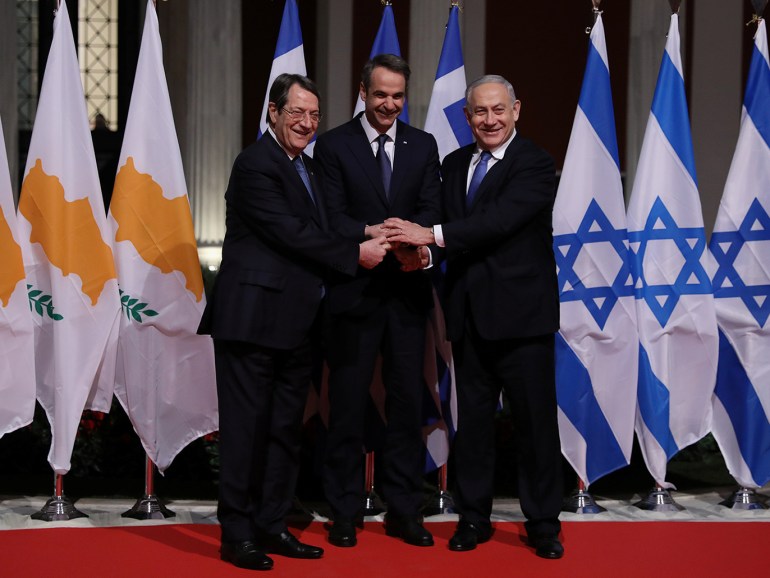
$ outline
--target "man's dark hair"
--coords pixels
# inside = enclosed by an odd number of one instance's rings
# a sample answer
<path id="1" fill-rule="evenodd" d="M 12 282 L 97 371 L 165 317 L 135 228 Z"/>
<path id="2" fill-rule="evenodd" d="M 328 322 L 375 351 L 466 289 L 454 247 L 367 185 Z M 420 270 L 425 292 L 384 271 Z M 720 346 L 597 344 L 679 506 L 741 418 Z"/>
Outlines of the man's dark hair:
<path id="1" fill-rule="evenodd" d="M 363 68 L 361 76 L 361 80 L 367 92 L 371 83 L 371 78 L 374 68 L 378 67 L 382 67 L 394 73 L 400 74 L 404 77 L 406 86 L 408 86 L 411 71 L 407 62 L 399 56 L 392 54 L 380 54 L 367 61 Z"/>
<path id="2" fill-rule="evenodd" d="M 269 92 L 269 102 L 274 103 L 279 114 L 281 110 L 285 105 L 288 99 L 288 95 L 291 87 L 296 84 L 301 88 L 311 93 L 317 97 L 320 109 L 321 97 L 316 85 L 312 80 L 302 75 L 284 73 L 275 78 Z M 271 125 L 269 113 L 269 107 L 266 113 L 266 122 Z"/>

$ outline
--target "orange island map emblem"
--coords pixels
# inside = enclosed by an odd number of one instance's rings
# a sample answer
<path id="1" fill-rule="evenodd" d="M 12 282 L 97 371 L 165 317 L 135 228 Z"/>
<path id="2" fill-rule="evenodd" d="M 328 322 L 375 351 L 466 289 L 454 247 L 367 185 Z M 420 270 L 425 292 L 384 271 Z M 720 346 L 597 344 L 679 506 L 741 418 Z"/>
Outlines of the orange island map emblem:
<path id="1" fill-rule="evenodd" d="M 144 261 L 167 274 L 175 270 L 184 274 L 187 288 L 196 298 L 199 303 L 203 296 L 203 284 L 189 203 L 185 194 L 168 200 L 164 195 L 161 186 L 148 174 L 141 173 L 136 169 L 133 157 L 129 156 L 117 175 L 110 207 L 111 213 L 118 225 L 115 241 L 130 241 Z"/>
<path id="2" fill-rule="evenodd" d="M 81 280 L 82 292 L 90 298 L 92 306 L 96 305 L 106 282 L 117 277 L 111 249 L 103 240 L 88 197 L 69 202 L 65 199 L 63 187 L 58 177 L 44 173 L 41 159 L 37 159 L 23 182 L 19 205 L 19 211 L 31 225 L 30 243 L 40 243 L 51 264 L 60 269 L 64 277 L 74 272 Z"/>
<path id="3" fill-rule="evenodd" d="M 8 222 L 4 214 L 2 207 L 0 207 L 0 253 L 3 263 L 0 269 L 0 304 L 4 307 L 8 305 L 10 298 L 19 282 L 25 278 L 25 273 L 22 256 L 21 249 L 14 239 Z"/>

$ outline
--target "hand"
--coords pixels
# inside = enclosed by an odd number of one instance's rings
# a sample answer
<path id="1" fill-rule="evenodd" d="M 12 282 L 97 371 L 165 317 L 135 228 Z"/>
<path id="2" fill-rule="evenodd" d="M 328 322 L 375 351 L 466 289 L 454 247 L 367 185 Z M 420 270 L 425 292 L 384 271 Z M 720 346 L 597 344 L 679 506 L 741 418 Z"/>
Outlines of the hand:
<path id="1" fill-rule="evenodd" d="M 383 224 L 381 222 L 380 224 L 370 225 L 365 226 L 365 238 L 370 239 L 381 237 L 385 237 L 385 232 L 383 228 Z"/>
<path id="2" fill-rule="evenodd" d="M 377 237 L 359 244 L 359 257 L 358 264 L 367 269 L 371 269 L 377 266 L 382 261 L 390 247 L 390 245 L 385 237 Z"/>
<path id="3" fill-rule="evenodd" d="M 400 263 L 401 265 L 400 269 L 405 272 L 410 272 L 424 268 L 419 250 L 420 249 L 409 245 L 400 245 L 391 249 L 393 253 Z"/>
<path id="4" fill-rule="evenodd" d="M 399 218 L 387 218 L 382 227 L 389 242 L 400 242 L 416 246 L 427 245 L 435 243 L 435 238 L 431 229 Z"/>

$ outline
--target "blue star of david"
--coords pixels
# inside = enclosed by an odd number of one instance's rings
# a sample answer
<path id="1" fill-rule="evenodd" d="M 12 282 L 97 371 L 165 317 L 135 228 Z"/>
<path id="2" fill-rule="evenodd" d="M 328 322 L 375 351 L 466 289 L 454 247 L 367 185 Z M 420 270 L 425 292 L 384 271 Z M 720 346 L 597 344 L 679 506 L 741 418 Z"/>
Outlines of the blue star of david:
<path id="1" fill-rule="evenodd" d="M 713 232 L 709 247 L 718 264 L 718 268 L 713 280 L 715 298 L 740 298 L 761 328 L 765 325 L 770 314 L 770 284 L 746 285 L 735 267 L 735 261 L 745 244 L 757 241 L 770 241 L 770 217 L 756 197 L 754 199 L 737 231 Z"/>
<path id="2" fill-rule="evenodd" d="M 634 284 L 629 264 L 626 229 L 615 229 L 595 199 L 592 199 L 576 232 L 554 236 L 554 251 L 558 267 L 558 279 L 561 302 L 582 301 L 585 306 L 602 330 L 615 305 L 620 297 L 633 295 Z M 578 255 L 584 246 L 593 243 L 610 243 L 620 258 L 621 265 L 611 285 L 586 287 L 581 278 L 574 268 Z"/>
<path id="3" fill-rule="evenodd" d="M 632 247 L 632 269 L 637 280 L 635 292 L 636 299 L 643 299 L 662 327 L 666 325 L 674 309 L 682 296 L 708 294 L 712 292 L 712 285 L 700 259 L 706 247 L 704 227 L 679 227 L 661 199 L 657 197 L 649 213 L 643 231 L 629 231 L 629 241 L 640 244 L 635 255 Z M 652 285 L 645 279 L 643 266 L 648 243 L 657 240 L 672 240 L 685 260 L 673 284 L 662 284 Z"/>

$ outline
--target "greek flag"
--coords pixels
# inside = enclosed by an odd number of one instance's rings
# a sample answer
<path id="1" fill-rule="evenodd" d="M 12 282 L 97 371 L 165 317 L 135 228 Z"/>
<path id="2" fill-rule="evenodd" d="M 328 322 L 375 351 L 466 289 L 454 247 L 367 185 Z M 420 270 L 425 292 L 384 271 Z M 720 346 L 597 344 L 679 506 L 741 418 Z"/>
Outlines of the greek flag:
<path id="1" fill-rule="evenodd" d="M 452 5 L 432 93 L 425 123 L 425 130 L 433 134 L 437 141 L 440 160 L 455 149 L 473 142 L 473 136 L 464 114 L 466 81 L 458 18 L 459 6 Z"/>
<path id="2" fill-rule="evenodd" d="M 758 488 L 770 481 L 770 373 L 770 322 L 770 204 L 770 64 L 765 20 L 761 20 L 756 34 L 742 114 L 740 133 L 709 247 L 718 264 L 713 280 L 719 331 L 719 359 L 713 409 L 713 433 L 720 447 L 730 473 L 743 487 Z"/>
<path id="3" fill-rule="evenodd" d="M 709 261 L 697 184 L 681 61 L 678 16 L 673 14 L 627 214 L 640 341 L 636 431 L 646 464 L 656 483 L 664 488 L 674 487 L 665 481 L 667 461 L 682 448 L 695 442 L 708 433 L 711 423 L 711 398 L 715 385 L 718 342 L 715 308 L 711 280 L 705 269 Z"/>
<path id="4" fill-rule="evenodd" d="M 400 45 L 398 39 L 393 12 L 392 5 L 389 3 L 384 6 L 382 19 L 369 56 L 370 59 L 379 54 L 394 54 L 401 57 Z M 356 102 L 353 115 L 354 117 L 364 110 L 364 103 L 357 92 Z M 409 123 L 408 111 L 406 103 L 398 119 L 405 123 Z"/>
<path id="5" fill-rule="evenodd" d="M 557 261 L 561 309 L 561 326 L 556 338 L 556 382 L 562 452 L 586 486 L 600 477 L 629 464 L 633 442 L 638 356 L 636 319 L 623 194 L 620 171 L 607 55 L 603 23 L 600 15 L 591 32 L 586 70 L 554 208 L 554 251 Z"/>
<path id="6" fill-rule="evenodd" d="M 302 35 L 296 0 L 286 0 L 283 13 L 282 20 L 265 96 L 263 107 L 259 122 L 258 138 L 267 131 L 266 113 L 268 108 L 270 88 L 278 75 L 285 73 L 307 75 L 306 68 Z M 304 151 L 311 157 L 315 142 L 315 137 Z"/>

